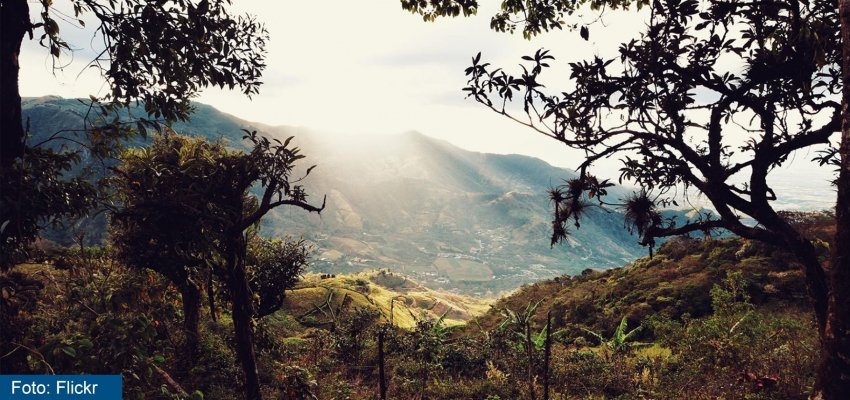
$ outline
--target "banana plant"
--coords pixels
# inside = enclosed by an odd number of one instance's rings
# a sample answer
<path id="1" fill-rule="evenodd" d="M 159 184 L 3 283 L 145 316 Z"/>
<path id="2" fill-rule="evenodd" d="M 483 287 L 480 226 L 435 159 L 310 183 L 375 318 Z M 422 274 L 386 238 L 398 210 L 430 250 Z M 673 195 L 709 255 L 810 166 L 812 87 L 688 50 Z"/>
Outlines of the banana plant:
<path id="1" fill-rule="evenodd" d="M 518 351 L 524 351 L 528 358 L 526 367 L 528 395 L 531 400 L 536 400 L 536 395 L 534 386 L 535 376 L 535 352 L 536 344 L 533 343 L 533 339 L 536 335 L 532 334 L 531 327 L 533 318 L 541 301 L 534 303 L 529 303 L 523 312 L 519 313 L 509 308 L 505 307 L 502 311 L 504 319 L 500 325 L 500 329 L 507 327 L 511 328 L 512 330 L 520 340 L 516 345 Z M 545 344 L 545 328 L 543 339 Z"/>
<path id="2" fill-rule="evenodd" d="M 627 332 L 628 323 L 626 317 L 623 317 L 620 323 L 612 334 L 611 338 L 607 339 L 599 333 L 583 328 L 583 330 L 597 338 L 602 345 L 613 353 L 617 353 L 631 350 L 636 348 L 650 346 L 650 343 L 631 342 L 630 339 L 642 329 L 642 325 Z"/>

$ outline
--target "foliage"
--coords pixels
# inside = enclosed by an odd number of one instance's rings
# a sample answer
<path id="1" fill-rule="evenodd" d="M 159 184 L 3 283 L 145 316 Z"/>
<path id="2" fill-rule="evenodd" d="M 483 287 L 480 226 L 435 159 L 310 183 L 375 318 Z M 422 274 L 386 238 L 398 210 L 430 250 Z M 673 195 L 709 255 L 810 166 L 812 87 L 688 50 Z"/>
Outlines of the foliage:
<path id="1" fill-rule="evenodd" d="M 282 308 L 285 291 L 294 287 L 307 266 L 310 250 L 303 239 L 297 241 L 276 239 L 270 240 L 255 236 L 249 243 L 247 265 L 252 290 L 258 298 L 257 311 L 258 318 L 269 315 Z"/>
<path id="2" fill-rule="evenodd" d="M 249 153 L 227 150 L 223 145 L 173 134 L 158 136 L 149 149 L 131 150 L 123 155 L 124 164 L 116 170 L 120 198 L 125 206 L 114 214 L 115 242 L 122 257 L 133 266 L 153 269 L 169 277 L 181 290 L 186 318 L 187 343 L 192 350 L 196 344 L 199 301 L 197 285 L 192 282 L 192 276 L 198 268 L 205 267 L 224 282 L 231 300 L 237 353 L 245 374 L 247 398 L 261 398 L 252 327 L 255 310 L 246 266 L 248 249 L 247 230 L 258 225 L 264 215 L 277 206 L 292 205 L 318 213 L 323 209 L 306 203 L 307 195 L 296 179 L 290 180 L 295 162 L 303 158 L 298 149 L 289 146 L 292 136 L 283 142 L 262 137 L 246 130 L 246 138 L 254 145 Z M 280 306 L 283 293 L 271 293 L 263 290 L 275 290 L 275 285 L 290 285 L 296 275 L 285 276 L 302 268 L 307 254 L 297 248 L 273 246 L 258 249 L 255 267 L 268 262 L 268 269 L 254 271 L 279 281 L 255 285 L 260 291 L 260 305 L 267 314 Z M 259 198 L 249 192 L 258 182 L 263 190 Z"/>
<path id="3" fill-rule="evenodd" d="M 660 320 L 653 322 L 654 328 L 659 331 L 663 343 L 671 348 L 675 357 L 668 372 L 662 376 L 662 385 L 689 391 L 699 391 L 704 397 L 727 398 L 746 393 L 752 398 L 807 398 L 806 392 L 814 380 L 816 338 L 804 332 L 811 332 L 813 325 L 812 317 L 800 318 L 795 315 L 775 315 L 757 312 L 745 290 L 746 281 L 739 272 L 730 272 L 721 285 L 716 285 L 712 290 L 712 301 L 714 312 L 709 318 L 698 320 L 685 319 L 682 323 Z"/>
<path id="4" fill-rule="evenodd" d="M 654 257 L 638 259 L 631 266 L 607 271 L 593 271 L 581 276 L 566 276 L 529 285 L 509 296 L 498 300 L 491 311 L 476 319 L 484 331 L 493 331 L 505 320 L 503 308 L 516 310 L 541 301 L 533 318 L 534 326 L 545 327 L 545 315 L 551 311 L 554 332 L 565 328 L 569 337 L 585 336 L 587 328 L 609 339 L 624 317 L 631 321 L 641 321 L 656 314 L 678 319 L 687 313 L 695 318 L 712 314 L 711 290 L 714 284 L 724 279 L 728 270 L 739 269 L 749 282 L 746 289 L 754 304 L 777 303 L 794 308 L 807 294 L 801 266 L 787 251 L 755 241 L 737 238 L 716 239 L 710 238 L 695 239 L 682 237 L 663 242 Z M 632 339 L 644 342 L 652 336 L 652 330 L 641 330 Z"/>
<path id="5" fill-rule="evenodd" d="M 127 398 L 142 398 L 159 386 L 152 365 L 166 365 L 174 350 L 167 337 L 169 321 L 174 321 L 176 314 L 174 303 L 177 299 L 175 291 L 153 277 L 130 270 L 114 263 L 107 257 L 90 258 L 67 255 L 74 268 L 67 270 L 57 270 L 38 265 L 23 265 L 8 273 L 0 281 L 17 276 L 19 281 L 24 276 L 39 283 L 35 291 L 18 290 L 11 299 L 26 295 L 31 299 L 28 307 L 15 311 L 3 308 L 4 319 L 13 317 L 18 330 L 26 333 L 17 335 L 3 345 L 3 370 L 16 373 L 120 373 L 124 376 L 125 394 Z"/>
<path id="6" fill-rule="evenodd" d="M 263 395 L 275 398 L 374 399 L 377 392 L 377 332 L 385 333 L 385 357 L 389 398 L 502 399 L 528 398 L 528 351 L 515 345 L 521 331 L 508 323 L 498 329 L 505 316 L 529 327 L 532 351 L 538 354 L 547 326 L 539 314 L 552 309 L 552 330 L 564 333 L 551 344 L 550 389 L 552 399 L 615 398 L 743 398 L 802 399 L 812 383 L 817 342 L 811 313 L 806 313 L 796 264 L 789 264 L 787 254 L 756 242 L 739 239 L 692 239 L 667 242 L 660 246 L 658 256 L 612 272 L 595 272 L 569 279 L 563 278 L 525 287 L 495 308 L 477 323 L 458 328 L 445 327 L 446 318 L 417 317 L 411 330 L 388 325 L 382 310 L 355 291 L 357 277 L 307 278 L 300 285 L 341 281 L 350 286 L 333 288 L 359 300 L 336 308 L 339 323 L 322 329 L 304 325 L 297 318 L 303 309 L 292 301 L 310 302 L 298 289 L 290 292 L 281 311 L 256 321 L 258 366 Z M 235 398 L 242 393 L 233 383 L 240 375 L 231 332 L 232 315 L 226 309 L 218 322 L 203 322 L 197 356 L 191 358 L 179 348 L 180 298 L 176 288 L 156 274 L 122 266 L 106 250 L 82 249 L 55 254 L 61 269 L 48 265 L 19 265 L 0 277 L 3 304 L 0 334 L 11 335 L 11 347 L 4 347 L 0 366 L 20 372 L 124 372 L 127 398 L 161 398 L 164 393 L 175 393 L 153 366 L 167 372 L 188 394 L 198 390 L 206 398 Z M 707 313 L 692 317 L 674 312 L 626 320 L 643 320 L 644 330 L 629 332 L 621 316 L 658 293 L 689 299 L 693 292 L 708 292 Z M 654 344 L 617 352 L 574 338 L 585 332 L 582 328 L 598 330 L 604 339 L 620 337 L 623 349 L 636 338 Z M 558 315 L 558 309 L 579 299 L 598 302 L 601 315 L 592 326 L 578 314 Z M 540 394 L 540 357 L 536 354 L 531 385 Z M 731 254 L 740 265 L 712 262 L 712 257 L 726 258 Z M 661 302 L 682 312 L 689 309 L 673 300 Z M 717 264 L 703 282 L 693 278 L 709 270 L 708 264 Z M 772 295 L 764 289 L 772 285 L 782 288 Z M 679 295 L 675 292 L 688 285 L 695 286 Z M 797 282 L 786 288 L 783 279 Z M 544 301 L 526 301 L 539 295 Z"/>
<path id="7" fill-rule="evenodd" d="M 588 151 L 590 155 L 579 167 L 581 176 L 563 200 L 594 199 L 603 204 L 592 176 L 585 171 L 600 159 L 619 156 L 623 162 L 620 179 L 633 181 L 646 191 L 626 201 L 625 207 L 644 244 L 652 245 L 653 238 L 723 227 L 741 236 L 778 243 L 791 233 L 767 202 L 776 196 L 764 180 L 770 170 L 786 162 L 791 152 L 818 143 L 827 143 L 838 126 L 839 105 L 833 100 L 837 92 L 839 44 L 826 38 L 835 36 L 835 8 L 815 3 L 795 11 L 796 4 L 779 4 L 770 12 L 754 4 L 725 8 L 719 4 L 678 1 L 653 3 L 650 25 L 641 37 L 621 45 L 619 59 L 598 59 L 570 64 L 576 88 L 551 95 L 539 81 L 554 58 L 545 50 L 526 57 L 521 74 L 515 76 L 481 61 L 480 53 L 465 72 L 469 77 L 468 96 L 492 110 L 521 122 L 508 103 L 519 102 L 529 121 L 521 123 L 571 147 Z M 684 186 L 702 191 L 719 212 L 719 220 L 703 215 L 682 225 L 651 216 L 655 202 L 664 205 L 675 203 L 675 187 Z M 743 115 L 754 117 L 754 131 L 767 130 L 761 137 L 753 136 L 736 150 L 730 142 L 730 129 Z M 748 66 L 746 73 L 727 72 L 718 60 L 731 57 Z M 751 215 L 762 223 L 763 227 L 744 226 L 731 210 L 736 210 Z M 729 177 L 750 172 L 751 184 L 743 187 L 735 184 Z M 720 94 L 710 99 L 696 100 L 695 92 L 707 89 Z M 560 226 L 572 215 L 556 208 L 556 220 Z M 743 29 L 743 39 L 732 39 L 737 29 Z"/>
<path id="8" fill-rule="evenodd" d="M 46 0 L 41 0 L 36 24 L 31 21 L 28 1 L 14 1 L 3 4 L 2 58 L 4 63 L 0 76 L 3 82 L 0 158 L 0 183 L 3 195 L 0 199 L 0 255 L 0 269 L 26 259 L 26 249 L 44 225 L 83 215 L 94 206 L 94 186 L 90 181 L 70 176 L 69 171 L 78 165 L 80 154 L 41 147 L 49 142 L 59 141 L 85 147 L 92 156 L 101 157 L 115 151 L 121 140 L 154 127 L 161 131 L 161 121 L 186 120 L 191 112 L 190 99 L 206 86 L 240 88 L 246 95 L 257 94 L 264 65 L 264 53 L 268 34 L 263 26 L 249 16 L 233 16 L 228 12 L 229 0 L 182 0 L 173 2 L 72 0 L 65 6 Z M 111 90 L 102 100 L 93 97 L 82 126 L 71 127 L 54 132 L 43 142 L 27 146 L 21 113 L 21 100 L 18 90 L 19 52 L 26 33 L 31 40 L 40 31 L 39 43 L 47 49 L 57 70 L 63 53 L 77 50 L 60 34 L 60 20 L 81 29 L 89 16 L 96 21 L 92 38 L 102 40 L 102 47 L 93 49 L 97 54 L 88 65 L 99 69 Z M 107 119 L 121 106 L 128 109 L 140 100 L 148 116 L 121 122 Z M 98 123 L 92 124 L 88 115 L 99 113 Z"/>
<path id="9" fill-rule="evenodd" d="M 844 297 L 841 260 L 848 259 L 841 247 L 833 252 L 835 273 L 828 272 L 822 263 L 823 246 L 793 226 L 770 203 L 779 197 L 769 183 L 768 174 L 792 159 L 795 152 L 817 146 L 826 147 L 817 159 L 821 165 L 841 165 L 840 154 L 847 162 L 847 129 L 842 134 L 841 150 L 829 140 L 842 129 L 850 94 L 846 86 L 847 46 L 840 38 L 847 35 L 846 23 L 836 24 L 840 16 L 834 3 L 786 1 L 740 3 L 692 0 L 652 1 L 646 31 L 619 47 L 619 57 L 570 63 L 572 87 L 562 91 L 545 88 L 542 74 L 555 59 L 546 49 L 524 57 L 520 72 L 512 74 L 483 61 L 479 52 L 465 72 L 468 77 L 467 96 L 486 107 L 586 155 L 578 167 L 580 176 L 553 190 L 552 244 L 567 238 L 566 223 L 572 219 L 577 223 L 585 201 L 595 200 L 601 206 L 624 206 L 628 221 L 652 255 L 655 239 L 723 228 L 745 238 L 785 247 L 805 266 L 805 279 L 817 319 L 824 357 L 813 397 L 846 397 L 847 383 L 838 371 L 846 370 L 844 337 L 830 332 L 842 332 L 848 318 Z M 602 159 L 618 158 L 621 163 L 620 181 L 631 181 L 642 191 L 620 204 L 607 202 L 597 190 L 607 185 L 587 172 Z M 652 208 L 677 204 L 677 197 L 687 198 L 691 190 L 706 197 L 718 215 L 702 214 L 681 224 L 674 219 L 662 220 Z M 842 173 L 838 180 L 837 218 L 842 219 L 849 182 Z M 419 2 L 419 6 L 441 7 L 453 2 Z M 843 236 L 847 220 L 837 225 L 836 237 Z M 580 34 L 587 40 L 588 32 L 584 26 Z M 755 224 L 743 222 L 745 216 L 753 219 Z M 504 8 L 518 2 L 504 2 Z"/>
<path id="10" fill-rule="evenodd" d="M 609 339 L 607 339 L 600 334 L 590 330 L 584 330 L 593 336 L 609 351 L 613 353 L 628 352 L 635 348 L 647 346 L 650 344 L 644 343 L 637 343 L 629 340 L 637 333 L 641 330 L 642 326 L 639 326 L 627 332 L 628 321 L 624 316 Z"/>
<path id="11" fill-rule="evenodd" d="M 235 163 L 239 155 L 226 149 L 222 144 L 176 135 L 157 135 L 149 147 L 127 150 L 122 156 L 122 165 L 115 169 L 116 175 L 110 180 L 121 208 L 112 213 L 110 237 L 119 258 L 129 266 L 153 269 L 173 279 L 177 285 L 189 278 L 193 270 L 202 267 L 206 260 L 214 260 L 215 252 L 214 243 L 208 239 L 210 227 L 203 218 L 202 210 L 216 198 L 222 196 L 220 185 L 225 185 L 219 172 L 223 165 Z"/>
<path id="12" fill-rule="evenodd" d="M 137 99 L 143 103 L 148 114 L 168 120 L 186 119 L 191 109 L 189 101 L 202 88 L 212 86 L 232 88 L 239 87 L 248 95 L 257 93 L 264 65 L 264 53 L 268 34 L 263 26 L 250 16 L 234 16 L 227 9 L 230 4 L 228 0 L 182 0 L 168 3 L 133 0 L 108 1 L 86 0 L 71 0 L 72 16 L 80 26 L 84 26 L 83 19 L 89 16 L 95 17 L 97 37 L 102 39 L 103 51 L 89 64 L 101 69 L 112 90 L 106 98 L 128 106 Z M 57 6 L 51 1 L 41 1 L 40 21 L 32 27 L 44 29 L 40 42 L 56 60 L 66 51 L 72 51 L 72 45 L 63 38 L 56 18 Z"/>
<path id="13" fill-rule="evenodd" d="M 588 5 L 595 10 L 607 8 L 615 9 L 628 7 L 634 4 L 639 8 L 648 4 L 646 0 L 588 0 L 577 1 L 555 0 L 532 0 L 528 1 L 502 1 L 500 10 L 491 18 L 490 28 L 496 31 L 514 33 L 519 26 L 524 38 L 528 39 L 545 32 L 566 27 L 570 29 L 579 28 L 579 23 L 566 23 L 563 17 L 571 15 L 579 11 L 581 7 Z M 422 16 L 425 21 L 433 21 L 440 17 L 456 17 L 461 14 L 468 16 L 476 14 L 479 6 L 477 0 L 402 0 L 401 4 L 404 9 Z M 586 40 L 590 37 L 588 25 L 581 25 L 579 32 L 582 38 Z"/>
<path id="14" fill-rule="evenodd" d="M 27 260 L 30 254 L 30 246 L 37 237 L 39 230 L 47 226 L 58 226 L 67 218 L 73 218 L 86 214 L 95 203 L 98 195 L 97 187 L 82 176 L 66 177 L 79 159 L 79 153 L 61 153 L 37 148 L 29 150 L 21 160 L 9 169 L 0 171 L 0 251 L 0 270 L 7 270 L 13 265 Z"/>

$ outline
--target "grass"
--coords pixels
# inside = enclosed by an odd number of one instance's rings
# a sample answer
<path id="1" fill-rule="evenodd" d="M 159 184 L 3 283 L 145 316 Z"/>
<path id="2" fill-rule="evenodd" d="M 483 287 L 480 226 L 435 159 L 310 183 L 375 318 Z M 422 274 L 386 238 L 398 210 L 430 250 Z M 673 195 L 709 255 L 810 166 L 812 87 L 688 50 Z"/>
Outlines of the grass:
<path id="1" fill-rule="evenodd" d="M 493 279 L 493 273 L 489 266 L 472 260 L 438 257 L 433 263 L 434 266 L 440 273 L 445 275 L 453 281 L 465 281 L 478 282 L 489 281 Z"/>
<path id="2" fill-rule="evenodd" d="M 325 278 L 315 274 L 309 274 L 292 290 L 288 292 L 281 312 L 288 313 L 306 325 L 318 325 L 330 323 L 332 319 L 330 307 L 334 310 L 352 310 L 358 308 L 369 308 L 377 310 L 382 316 L 382 320 L 403 328 L 413 328 L 418 318 L 437 318 L 446 313 L 445 324 L 450 325 L 460 325 L 486 312 L 489 308 L 489 301 L 425 288 L 409 278 L 394 290 L 374 282 L 387 280 L 386 274 L 372 271 L 363 273 Z M 329 301 L 331 307 L 326 306 Z"/>

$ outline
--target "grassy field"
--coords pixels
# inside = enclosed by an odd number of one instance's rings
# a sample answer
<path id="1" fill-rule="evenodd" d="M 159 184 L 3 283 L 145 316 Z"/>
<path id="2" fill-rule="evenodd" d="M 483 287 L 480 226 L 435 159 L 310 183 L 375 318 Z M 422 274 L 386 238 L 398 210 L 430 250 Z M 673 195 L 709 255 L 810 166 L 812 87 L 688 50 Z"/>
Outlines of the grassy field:
<path id="1" fill-rule="evenodd" d="M 292 290 L 287 292 L 283 310 L 305 325 L 320 325 L 329 323 L 336 311 L 350 310 L 358 308 L 371 308 L 380 312 L 383 320 L 404 328 L 412 328 L 416 323 L 417 318 L 437 318 L 446 313 L 446 325 L 458 325 L 484 313 L 490 308 L 488 301 L 460 295 L 432 290 L 424 287 L 409 278 L 403 278 L 402 282 L 377 272 L 366 272 L 357 274 L 323 278 L 319 275 L 309 274 Z M 386 286 L 380 284 L 392 282 Z"/>
<path id="2" fill-rule="evenodd" d="M 453 281 L 471 281 L 478 282 L 489 281 L 493 279 L 493 271 L 486 265 L 475 261 L 462 259 L 438 257 L 433 262 L 434 267 L 442 274 L 446 276 Z"/>

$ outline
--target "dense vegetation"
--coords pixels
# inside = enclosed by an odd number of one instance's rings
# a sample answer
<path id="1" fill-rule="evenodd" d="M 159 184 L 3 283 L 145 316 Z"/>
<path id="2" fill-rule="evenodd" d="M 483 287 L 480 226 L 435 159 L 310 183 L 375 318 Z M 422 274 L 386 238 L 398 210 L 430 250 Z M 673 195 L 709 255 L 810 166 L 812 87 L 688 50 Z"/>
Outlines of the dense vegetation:
<path id="1" fill-rule="evenodd" d="M 569 83 L 557 89 L 547 85 L 547 72 L 555 62 L 555 56 L 544 48 L 524 57 L 519 69 L 490 65 L 479 51 L 465 71 L 469 81 L 463 90 L 481 106 L 585 155 L 577 164 L 580 176 L 550 190 L 553 206 L 552 244 L 567 240 L 571 226 L 578 227 L 590 204 L 623 209 L 628 225 L 651 253 L 659 238 L 723 228 L 737 235 L 788 249 L 804 267 L 806 283 L 818 323 L 821 357 L 813 398 L 850 398 L 850 265 L 850 131 L 850 0 L 826 1 L 771 0 L 767 1 L 632 0 L 550 1 L 504 1 L 489 25 L 495 31 L 513 32 L 519 28 L 527 39 L 549 30 L 579 27 L 565 23 L 584 4 L 599 12 L 599 22 L 606 8 L 649 8 L 642 33 L 621 41 L 615 55 L 570 61 Z M 828 264 L 819 259 L 812 241 L 782 218 L 774 201 L 780 196 L 771 186 L 769 176 L 803 150 L 818 150 L 817 162 L 836 167 L 836 238 Z M 475 14 L 479 6 L 477 0 L 403 0 L 401 6 L 431 22 L 438 17 Z M 682 187 L 703 195 L 718 215 L 704 215 L 685 221 L 662 218 L 658 209 L 676 204 Z M 632 182 L 641 190 L 624 199 L 607 198 L 610 177 L 594 176 L 594 167 L 608 158 L 619 162 L 619 182 Z M 589 26 L 581 25 L 579 35 L 588 41 Z"/>
<path id="2" fill-rule="evenodd" d="M 71 0 L 67 13 L 45 0 L 37 23 L 32 23 L 27 0 L 0 1 L 0 299 L 0 372 L 123 373 L 128 398 L 375 398 L 542 399 L 559 398 L 847 398 L 850 394 L 850 46 L 850 0 L 805 2 L 794 0 L 743 2 L 683 0 L 646 1 L 506 1 L 490 23 L 493 30 L 512 32 L 520 27 L 527 38 L 562 26 L 578 7 L 649 7 L 647 30 L 619 47 L 619 57 L 572 63 L 569 89 L 551 91 L 539 82 L 555 58 L 543 49 L 528 57 L 518 74 L 490 66 L 477 54 L 468 70 L 467 96 L 491 110 L 585 154 L 576 176 L 551 189 L 551 245 L 569 240 L 569 229 L 580 227 L 592 206 L 621 208 L 625 224 L 652 253 L 663 238 L 726 229 L 740 238 L 675 239 L 662 244 L 656 255 L 621 270 L 585 273 L 534 285 L 506 299 L 471 324 L 451 329 L 436 300 L 417 316 L 417 296 L 400 294 L 389 298 L 389 310 L 376 304 L 372 285 L 406 286 L 388 274 L 357 278 L 318 277 L 327 298 L 301 313 L 287 297 L 308 259 L 305 243 L 257 238 L 260 221 L 273 209 L 283 205 L 319 213 L 325 207 L 309 203 L 301 182 L 313 168 L 295 174 L 294 163 L 304 157 L 294 146 L 246 131 L 246 151 L 175 134 L 167 125 L 190 116 L 190 98 L 207 86 L 238 88 L 248 95 L 258 92 L 268 34 L 251 16 L 232 16 L 228 0 Z M 82 27 L 84 15 L 93 18 L 102 48 L 90 65 L 99 69 L 110 91 L 87 106 L 98 115 L 94 124 L 86 120 L 75 139 L 56 132 L 43 142 L 28 144 L 18 83 L 20 44 L 36 30 L 53 61 L 72 48 L 59 31 L 56 12 Z M 799 152 L 819 145 L 821 165 L 838 166 L 835 215 L 792 215 L 777 211 L 768 175 Z M 107 247 L 86 247 L 81 236 L 78 248 L 38 253 L 42 228 L 85 214 L 97 206 L 108 209 L 111 234 Z M 476 0 L 416 0 L 401 5 L 427 19 L 476 13 Z M 698 191 L 716 210 L 685 221 L 664 218 L 659 208 L 675 205 L 680 188 Z M 620 178 L 641 188 L 617 204 L 608 199 L 611 181 L 590 174 L 596 162 L 613 156 L 622 162 Z M 101 161 L 105 171 L 98 183 L 80 163 L 83 153 L 42 146 L 54 139 L 75 142 Z M 148 148 L 122 151 L 121 145 L 153 128 L 159 133 Z M 116 109 L 127 110 L 141 100 L 147 116 L 129 121 L 112 118 Z M 395 300 L 404 303 L 412 319 L 396 323 Z M 469 264 L 447 262 L 439 265 L 469 272 Z"/>
<path id="3" fill-rule="evenodd" d="M 379 337 L 382 344 L 388 398 L 481 399 L 542 398 L 547 375 L 550 398 L 737 398 L 804 399 L 814 381 L 817 342 L 815 321 L 809 307 L 799 266 L 785 251 L 745 239 L 680 239 L 665 242 L 654 257 L 641 259 L 623 268 L 562 277 L 524 287 L 466 325 L 446 325 L 448 316 L 466 317 L 447 307 L 463 298 L 430 296 L 407 278 L 383 271 L 357 276 L 312 275 L 287 292 L 281 310 L 254 319 L 258 369 L 264 395 L 271 398 L 376 399 L 380 390 Z M 129 268 L 115 260 L 113 248 L 84 248 L 49 250 L 38 264 L 21 264 L 2 275 L 3 371 L 43 373 L 123 373 L 127 398 L 239 398 L 242 389 L 231 383 L 240 379 L 230 311 L 223 309 L 215 320 L 208 303 L 203 304 L 195 356 L 185 351 L 184 301 L 176 284 L 151 270 Z M 794 215 L 795 223 L 817 237 L 829 238 L 831 215 L 820 214 Z M 226 285 L 214 285 L 216 302 L 229 297 Z M 548 374 L 546 366 L 547 313 L 551 320 Z M 254 260 L 268 252 L 251 246 Z M 821 256 L 826 258 L 829 245 L 821 240 Z"/>

